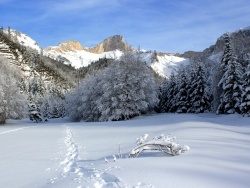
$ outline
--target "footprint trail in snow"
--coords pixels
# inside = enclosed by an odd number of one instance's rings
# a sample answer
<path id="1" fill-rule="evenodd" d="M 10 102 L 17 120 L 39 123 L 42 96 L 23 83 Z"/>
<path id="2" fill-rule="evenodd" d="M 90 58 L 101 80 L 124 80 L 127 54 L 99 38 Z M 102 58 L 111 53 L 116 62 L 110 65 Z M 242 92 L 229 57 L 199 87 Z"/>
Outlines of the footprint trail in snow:
<path id="1" fill-rule="evenodd" d="M 84 165 L 84 161 L 80 160 L 79 154 L 78 147 L 77 143 L 74 140 L 74 136 L 69 126 L 67 126 L 65 131 L 66 133 L 66 137 L 64 141 L 64 143 L 66 147 L 67 152 L 65 158 L 61 163 L 62 173 L 62 178 L 52 179 L 51 183 L 60 183 L 60 180 L 67 188 L 67 186 L 80 188 L 91 187 L 98 188 L 113 187 L 115 188 L 126 187 L 120 180 L 119 178 L 113 175 L 98 169 L 94 168 L 93 164 L 91 165 Z"/>

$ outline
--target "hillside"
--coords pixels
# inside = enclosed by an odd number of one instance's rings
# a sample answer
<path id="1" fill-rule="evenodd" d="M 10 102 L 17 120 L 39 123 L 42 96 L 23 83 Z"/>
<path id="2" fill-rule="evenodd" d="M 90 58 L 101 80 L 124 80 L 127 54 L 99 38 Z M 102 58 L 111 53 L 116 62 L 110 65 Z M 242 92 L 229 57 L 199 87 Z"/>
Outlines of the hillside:
<path id="1" fill-rule="evenodd" d="M 75 86 L 75 82 L 74 79 L 70 78 L 70 74 L 73 74 L 74 69 L 72 67 L 66 66 L 52 59 L 42 55 L 39 47 L 34 40 L 30 38 L 26 35 L 22 34 L 21 33 L 11 29 L 12 30 L 6 30 L 4 31 L 0 30 L 0 57 L 6 60 L 15 65 L 21 69 L 23 74 L 23 79 L 27 84 L 32 81 L 36 80 L 40 80 L 44 86 L 49 87 L 52 85 L 62 92 L 65 92 Z M 67 75 L 64 73 L 66 72 L 70 73 Z"/>

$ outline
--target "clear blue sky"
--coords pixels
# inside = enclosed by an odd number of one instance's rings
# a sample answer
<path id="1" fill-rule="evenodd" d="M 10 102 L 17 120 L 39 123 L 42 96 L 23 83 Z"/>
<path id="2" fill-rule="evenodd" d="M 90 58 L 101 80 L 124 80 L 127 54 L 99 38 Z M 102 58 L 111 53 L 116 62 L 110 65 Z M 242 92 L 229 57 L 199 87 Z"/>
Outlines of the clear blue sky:
<path id="1" fill-rule="evenodd" d="M 135 47 L 139 46 L 143 49 L 170 52 L 183 52 L 188 50 L 201 51 L 215 43 L 217 38 L 224 33 L 234 31 L 238 29 L 250 26 L 250 0 L 0 0 L 0 25 L 5 28 L 10 27 L 28 35 L 35 40 L 36 40 L 41 47 L 54 46 L 63 41 L 68 40 L 77 40 L 84 46 L 93 46 L 110 36 L 117 34 L 123 35 L 128 43 Z"/>

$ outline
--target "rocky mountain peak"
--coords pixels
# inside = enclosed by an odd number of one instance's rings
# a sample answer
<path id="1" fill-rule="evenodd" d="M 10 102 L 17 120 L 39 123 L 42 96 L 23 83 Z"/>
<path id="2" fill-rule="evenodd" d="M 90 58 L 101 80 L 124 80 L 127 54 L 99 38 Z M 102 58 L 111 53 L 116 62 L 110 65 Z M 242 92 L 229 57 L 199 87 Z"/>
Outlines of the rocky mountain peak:
<path id="1" fill-rule="evenodd" d="M 59 47 L 65 50 L 66 51 L 71 51 L 82 50 L 85 48 L 79 43 L 81 42 L 75 41 L 64 41 L 66 42 L 59 43 Z"/>
<path id="2" fill-rule="evenodd" d="M 98 54 L 110 51 L 118 50 L 116 49 L 123 51 L 130 51 L 134 49 L 130 46 L 130 45 L 126 43 L 123 36 L 119 35 L 115 35 L 106 39 L 102 42 L 100 43 L 95 47 L 89 48 L 88 52 L 96 53 Z"/>
<path id="3" fill-rule="evenodd" d="M 84 47 L 79 43 L 81 42 L 75 41 L 67 41 L 63 42 L 59 43 L 59 44 L 56 48 L 56 49 L 53 47 L 48 47 L 44 50 L 47 51 L 48 51 L 52 49 L 52 48 L 58 52 L 63 52 L 61 53 L 66 52 L 72 51 L 74 52 L 84 50 Z"/>

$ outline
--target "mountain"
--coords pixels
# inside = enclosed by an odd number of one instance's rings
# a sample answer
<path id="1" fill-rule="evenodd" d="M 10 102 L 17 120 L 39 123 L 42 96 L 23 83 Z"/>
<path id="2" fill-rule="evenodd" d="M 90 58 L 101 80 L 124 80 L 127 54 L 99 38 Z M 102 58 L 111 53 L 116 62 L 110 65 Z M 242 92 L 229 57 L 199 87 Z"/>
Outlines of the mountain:
<path id="1" fill-rule="evenodd" d="M 42 51 L 35 41 L 26 35 L 19 32 L 11 29 L 3 30 L 0 29 L 0 58 L 1 58 L 18 67 L 22 71 L 23 75 L 20 75 L 27 86 L 32 82 L 38 82 L 48 89 L 53 87 L 56 90 L 64 92 L 68 91 L 76 85 L 74 79 L 73 75 L 75 70 L 71 67 L 67 66 L 48 57 L 41 55 Z M 67 75 L 64 73 L 67 72 Z"/>
<path id="2" fill-rule="evenodd" d="M 40 52 L 42 49 L 35 40 L 34 40 L 27 35 L 20 32 L 12 29 L 10 28 L 6 29 L 2 31 L 9 36 L 12 40 L 13 42 L 18 43 L 23 46 L 31 48 L 35 50 L 40 53 Z"/>
<path id="3" fill-rule="evenodd" d="M 131 51 L 136 52 L 130 45 L 126 43 L 124 37 L 119 35 L 115 35 L 106 39 L 94 47 L 85 47 L 81 45 L 78 41 L 66 41 L 61 43 L 57 46 L 52 47 L 48 47 L 44 50 L 44 54 L 49 57 L 65 64 L 70 65 L 78 69 L 82 67 L 87 67 L 92 63 L 102 58 L 115 59 L 119 59 L 123 53 L 127 51 Z M 157 73 L 161 76 L 168 78 L 172 71 L 176 71 L 180 65 L 189 63 L 189 60 L 187 58 L 179 57 L 174 54 L 158 53 L 150 51 L 140 51 L 141 58 Z"/>
<path id="4" fill-rule="evenodd" d="M 200 60 L 206 63 L 210 63 L 211 62 L 215 63 L 219 63 L 221 60 L 224 49 L 224 35 L 226 34 L 224 34 L 218 38 L 215 44 L 207 48 L 202 52 L 198 52 L 188 51 L 181 55 L 181 57 L 190 59 L 196 61 L 196 60 Z M 234 32 L 229 33 L 233 44 L 234 48 L 239 60 L 243 62 L 245 57 L 244 58 L 242 54 L 250 54 L 250 27 L 245 27 L 247 28 L 240 29 Z"/>
<path id="5" fill-rule="evenodd" d="M 12 29 L 7 29 L 3 31 L 5 35 L 9 36 L 13 42 L 21 46 L 25 46 L 26 49 L 35 50 L 39 54 L 43 53 L 51 62 L 52 58 L 56 63 L 60 62 L 61 64 L 72 65 L 68 67 L 81 68 L 88 67 L 92 63 L 104 58 L 111 59 L 119 59 L 124 52 L 129 51 L 137 52 L 134 48 L 126 42 L 123 36 L 119 35 L 115 35 L 108 38 L 93 47 L 89 47 L 83 46 L 79 41 L 68 41 L 62 42 L 57 46 L 52 46 L 48 47 L 43 50 L 39 46 L 36 41 L 32 39 L 27 35 Z M 190 63 L 190 61 L 202 61 L 206 63 L 219 63 L 222 56 L 224 45 L 223 35 L 217 39 L 215 44 L 201 52 L 188 51 L 181 55 L 165 53 L 159 53 L 152 51 L 148 51 L 144 50 L 139 52 L 142 59 L 157 73 L 161 76 L 168 78 L 172 72 L 177 71 L 180 65 L 186 65 Z M 250 27 L 246 27 L 248 28 L 240 29 L 230 34 L 239 59 L 242 60 L 246 57 L 241 54 L 250 54 Z M 22 56 L 16 55 L 21 52 L 13 50 L 9 53 L 6 52 L 13 47 L 2 43 L 0 43 L 1 53 L 8 57 L 10 59 L 21 58 L 17 61 L 22 61 Z M 27 67 L 23 69 L 28 69 Z"/>
<path id="6" fill-rule="evenodd" d="M 119 50 L 110 51 L 101 53 L 100 54 L 89 52 L 89 49 L 84 47 L 77 41 L 64 41 L 66 42 L 59 43 L 59 45 L 58 46 L 50 47 L 45 48 L 44 53 L 47 56 L 53 59 L 61 62 L 65 64 L 70 65 L 76 68 L 85 67 L 92 63 L 93 62 L 105 57 L 114 59 L 119 58 L 122 54 L 123 53 Z"/>
<path id="7" fill-rule="evenodd" d="M 92 53 L 100 54 L 106 52 L 118 50 L 123 51 L 132 51 L 134 50 L 130 45 L 126 43 L 123 36 L 119 35 L 115 35 L 106 39 L 102 42 L 100 43 L 95 47 L 89 48 L 88 51 Z"/>

